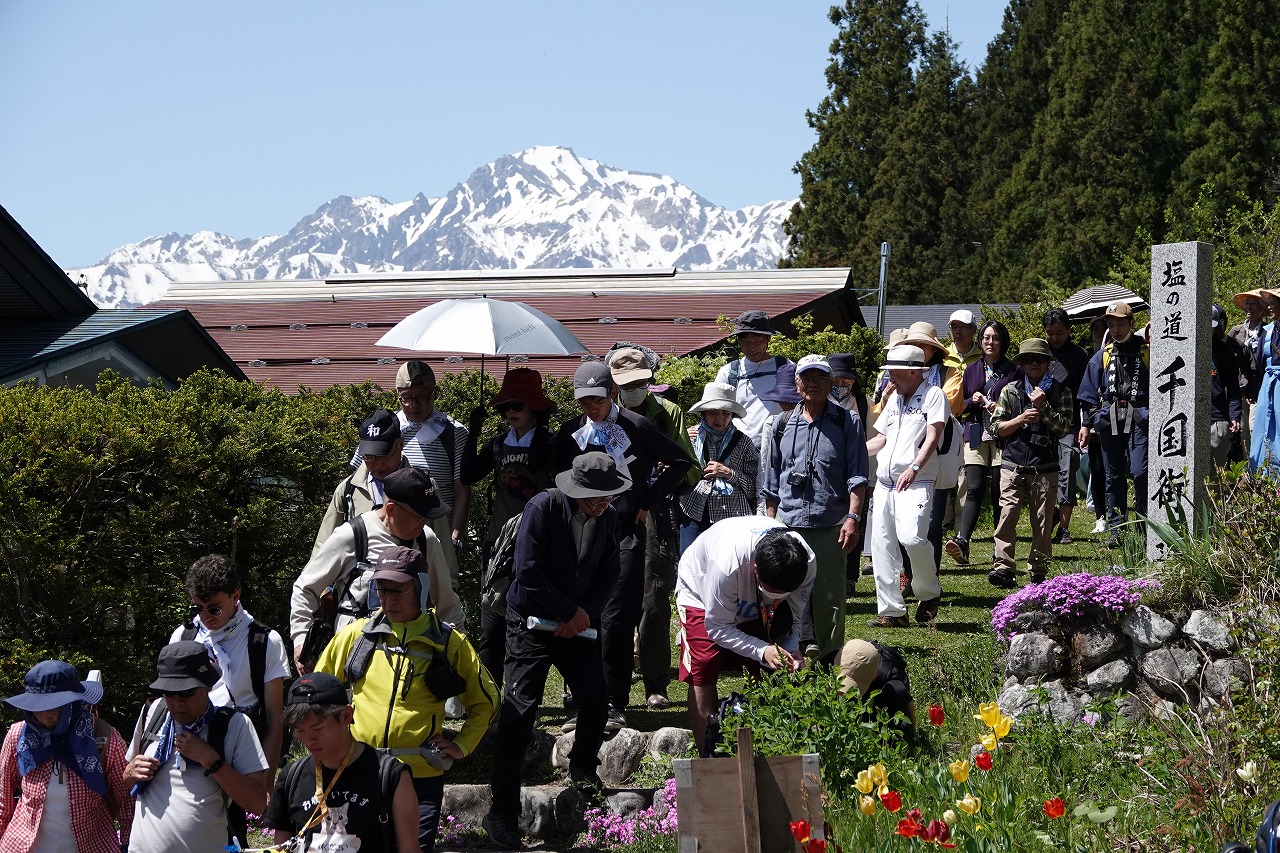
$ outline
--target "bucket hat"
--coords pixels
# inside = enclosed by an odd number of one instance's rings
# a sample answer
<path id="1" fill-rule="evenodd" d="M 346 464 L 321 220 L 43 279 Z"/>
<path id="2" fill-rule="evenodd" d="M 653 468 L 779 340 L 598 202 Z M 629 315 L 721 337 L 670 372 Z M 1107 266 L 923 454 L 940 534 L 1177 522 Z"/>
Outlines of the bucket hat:
<path id="1" fill-rule="evenodd" d="M 741 313 L 733 322 L 732 335 L 745 333 L 772 336 L 779 334 L 770 327 L 770 320 L 767 314 L 761 310 L 749 310 Z"/>
<path id="2" fill-rule="evenodd" d="M 200 687 L 211 688 L 219 679 L 221 674 L 217 665 L 212 659 L 208 648 L 202 643 L 193 640 L 170 643 L 160 650 L 157 666 L 157 678 L 149 687 L 160 692 L 179 692 Z"/>
<path id="3" fill-rule="evenodd" d="M 103 694 L 103 686 L 99 683 L 80 680 L 74 668 L 68 663 L 57 660 L 45 660 L 28 670 L 23 680 L 24 692 L 3 700 L 8 704 L 23 711 L 38 712 L 54 710 L 75 701 L 83 701 L 91 705 L 99 704 Z"/>
<path id="4" fill-rule="evenodd" d="M 800 404 L 803 400 L 796 387 L 796 367 L 792 362 L 778 368 L 774 387 L 760 394 L 759 400 L 780 403 Z"/>
<path id="5" fill-rule="evenodd" d="M 736 399 L 736 389 L 732 386 L 725 383 L 715 382 L 708 382 L 704 387 L 702 399 L 688 410 L 690 414 L 697 414 L 705 411 L 720 410 L 732 412 L 735 417 L 742 418 L 746 416 L 746 410 Z"/>
<path id="6" fill-rule="evenodd" d="M 509 370 L 504 374 L 501 386 L 490 402 L 493 407 L 505 402 L 518 401 L 535 411 L 544 411 L 554 406 L 554 402 L 545 396 L 541 372 L 534 369 L 521 367 Z"/>
<path id="7" fill-rule="evenodd" d="M 632 484 L 631 479 L 619 472 L 613 459 L 607 453 L 592 451 L 580 455 L 575 458 L 570 469 L 562 472 L 556 476 L 556 488 L 571 498 L 590 498 L 616 495 L 628 490 Z"/>
<path id="8" fill-rule="evenodd" d="M 1020 344 L 1018 353 L 1016 358 L 1020 361 L 1025 357 L 1030 356 L 1042 357 L 1053 361 L 1052 352 L 1046 340 L 1038 338 L 1029 338 Z"/>
<path id="9" fill-rule="evenodd" d="M 900 343 L 913 345 L 921 347 L 925 346 L 934 347 L 937 351 L 946 353 L 946 346 L 938 339 L 935 327 L 926 321 L 917 321 L 908 328 L 907 335 L 902 338 Z"/>

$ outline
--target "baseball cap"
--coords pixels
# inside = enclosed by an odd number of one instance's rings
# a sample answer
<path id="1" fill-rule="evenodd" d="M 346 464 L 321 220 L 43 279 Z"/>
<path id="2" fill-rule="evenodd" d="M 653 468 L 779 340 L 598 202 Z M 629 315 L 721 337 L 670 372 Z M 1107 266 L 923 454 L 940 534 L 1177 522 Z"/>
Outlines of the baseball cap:
<path id="1" fill-rule="evenodd" d="M 855 686 L 864 697 L 878 673 L 880 661 L 880 653 L 872 643 L 861 639 L 854 639 L 845 643 L 841 650 L 838 663 L 842 678 L 842 692 L 850 692 Z"/>
<path id="2" fill-rule="evenodd" d="M 346 688 L 336 676 L 326 672 L 310 672 L 299 677 L 290 687 L 285 705 L 345 705 L 349 704 Z"/>
<path id="3" fill-rule="evenodd" d="M 396 390 L 403 390 L 419 384 L 433 384 L 437 381 L 434 372 L 430 365 L 423 361 L 417 360 L 410 360 L 401 365 L 397 372 L 396 381 Z"/>
<path id="4" fill-rule="evenodd" d="M 424 518 L 435 519 L 448 514 L 449 510 L 440 499 L 428 474 L 421 469 L 410 467 L 403 467 L 389 474 L 383 481 L 384 496 L 395 503 L 404 505 Z"/>
<path id="5" fill-rule="evenodd" d="M 604 363 L 596 361 L 585 362 L 578 367 L 574 375 L 574 395 L 575 399 L 594 396 L 607 397 L 614 385 L 609 368 Z"/>
<path id="6" fill-rule="evenodd" d="M 426 573 L 428 569 L 422 553 L 418 549 L 397 545 L 384 549 L 379 555 L 372 578 L 374 580 L 385 580 L 402 583 L 406 583 L 415 579 L 417 575 Z"/>
<path id="7" fill-rule="evenodd" d="M 1105 312 L 1104 316 L 1119 317 L 1117 318 L 1132 317 L 1133 312 L 1132 309 L 1128 303 L 1122 301 L 1118 301 L 1110 304 Z"/>
<path id="8" fill-rule="evenodd" d="M 976 325 L 975 319 L 972 311 L 965 309 L 959 309 L 951 314 L 949 318 L 949 322 L 959 322 L 968 325 Z"/>
<path id="9" fill-rule="evenodd" d="M 648 366 L 644 353 L 639 348 L 621 348 L 612 353 L 609 362 L 609 368 L 613 381 L 619 385 L 625 385 L 634 381 L 652 378 L 653 372 Z"/>
<path id="10" fill-rule="evenodd" d="M 796 367 L 796 371 L 797 375 L 802 374 L 806 371 L 814 369 L 830 374 L 831 372 L 831 367 L 826 357 L 818 354 L 810 354 L 801 358 Z"/>
<path id="11" fill-rule="evenodd" d="M 369 456 L 384 456 L 389 454 L 397 441 L 401 438 L 401 430 L 398 417 L 387 409 L 378 409 L 365 419 L 360 428 L 359 454 Z"/>

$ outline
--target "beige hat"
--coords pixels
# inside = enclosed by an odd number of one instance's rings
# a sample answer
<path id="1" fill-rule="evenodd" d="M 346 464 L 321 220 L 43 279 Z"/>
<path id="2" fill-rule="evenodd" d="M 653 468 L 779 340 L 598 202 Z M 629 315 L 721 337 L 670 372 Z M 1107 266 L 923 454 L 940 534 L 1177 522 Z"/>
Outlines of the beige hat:
<path id="1" fill-rule="evenodd" d="M 720 410 L 731 412 L 735 417 L 742 418 L 746 417 L 746 410 L 736 399 L 736 388 L 725 383 L 715 382 L 709 382 L 704 387 L 702 399 L 688 410 L 691 415 L 707 411 Z"/>
<path id="2" fill-rule="evenodd" d="M 899 343 L 920 346 L 927 346 L 935 348 L 938 352 L 945 353 L 947 348 L 937 337 L 936 329 L 932 324 L 925 321 L 918 321 L 910 325 L 907 334 Z"/>
<path id="3" fill-rule="evenodd" d="M 607 361 L 614 384 L 625 385 L 638 380 L 651 379 L 654 372 L 649 368 L 644 353 L 639 348 L 625 347 L 614 351 Z"/>
<path id="4" fill-rule="evenodd" d="M 866 695 L 878 673 L 880 662 L 880 653 L 872 643 L 861 639 L 847 641 L 841 650 L 838 663 L 842 677 L 842 692 L 848 692 L 856 686 L 862 696 Z"/>
<path id="5" fill-rule="evenodd" d="M 1127 302 L 1121 301 L 1117 301 L 1107 306 L 1104 316 L 1121 318 L 1132 317 L 1133 311 L 1131 307 Z"/>
<path id="6" fill-rule="evenodd" d="M 433 370 L 428 363 L 418 360 L 411 360 L 402 364 L 397 372 L 396 381 L 396 390 L 403 390 L 416 385 L 435 384 L 436 378 Z"/>
<path id="7" fill-rule="evenodd" d="M 901 343 L 908 334 L 908 329 L 904 328 L 898 328 L 891 331 L 887 344 L 882 348 L 886 351 Z"/>
<path id="8" fill-rule="evenodd" d="M 1040 358 L 1052 361 L 1053 357 L 1051 350 L 1047 341 L 1040 338 L 1030 338 L 1023 341 L 1020 345 L 1016 360 L 1020 361 L 1029 356 Z"/>
<path id="9" fill-rule="evenodd" d="M 1259 289 L 1255 289 L 1235 294 L 1233 298 L 1234 304 L 1243 310 L 1245 306 L 1244 303 L 1251 298 L 1262 302 L 1265 291 Z"/>

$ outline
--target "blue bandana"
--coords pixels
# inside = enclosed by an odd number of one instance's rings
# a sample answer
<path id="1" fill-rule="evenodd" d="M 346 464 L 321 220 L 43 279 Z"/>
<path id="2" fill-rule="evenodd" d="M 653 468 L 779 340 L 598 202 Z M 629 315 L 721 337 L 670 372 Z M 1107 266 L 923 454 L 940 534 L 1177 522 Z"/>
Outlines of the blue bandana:
<path id="1" fill-rule="evenodd" d="M 157 740 L 157 749 L 155 757 L 162 767 L 173 756 L 177 729 L 173 719 L 166 709 L 165 713 L 167 718 Z M 181 730 L 194 734 L 198 734 L 203 731 L 212 719 L 217 709 L 214 704 L 210 703 L 202 716 L 193 723 L 181 725 Z M 139 781 L 131 791 L 131 796 L 137 797 L 147 785 L 146 781 Z M 164 699 L 157 699 L 159 703 Z"/>
<path id="2" fill-rule="evenodd" d="M 19 775 L 23 777 L 50 759 L 54 760 L 78 773 L 89 788 L 104 798 L 108 795 L 105 776 L 94 736 L 94 718 L 87 705 L 80 700 L 61 707 L 57 724 L 50 730 L 40 725 L 30 711 L 26 713 L 24 726 L 16 750 Z"/>

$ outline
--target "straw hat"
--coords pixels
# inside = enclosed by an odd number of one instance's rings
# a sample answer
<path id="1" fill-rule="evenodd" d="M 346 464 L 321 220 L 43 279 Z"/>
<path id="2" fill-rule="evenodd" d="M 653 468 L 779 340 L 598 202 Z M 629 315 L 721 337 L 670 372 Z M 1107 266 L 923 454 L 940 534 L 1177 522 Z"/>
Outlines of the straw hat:
<path id="1" fill-rule="evenodd" d="M 917 321 L 908 328 L 907 334 L 899 343 L 920 346 L 927 346 L 935 348 L 938 352 L 945 353 L 947 348 L 937 337 L 936 329 L 932 324 L 925 321 Z"/>

